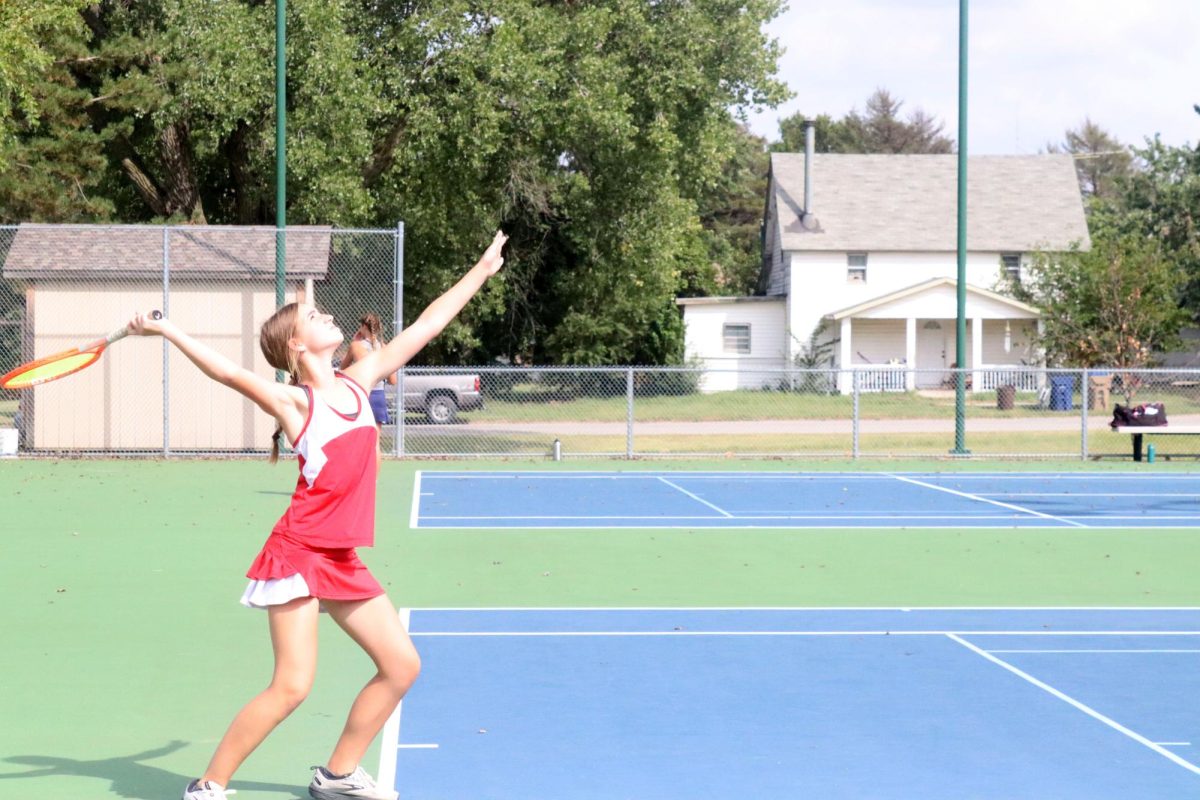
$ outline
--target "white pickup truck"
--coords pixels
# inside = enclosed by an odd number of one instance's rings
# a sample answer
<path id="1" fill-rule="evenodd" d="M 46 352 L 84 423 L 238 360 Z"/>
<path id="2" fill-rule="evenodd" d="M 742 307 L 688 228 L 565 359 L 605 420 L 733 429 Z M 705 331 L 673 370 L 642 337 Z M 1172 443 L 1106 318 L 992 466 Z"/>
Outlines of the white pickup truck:
<path id="1" fill-rule="evenodd" d="M 456 420 L 458 412 L 482 409 L 484 404 L 480 376 L 472 374 L 447 374 L 419 375 L 405 374 L 403 380 L 405 412 L 423 412 L 431 424 L 449 424 Z M 394 413 L 397 407 L 396 398 L 397 387 L 389 385 L 387 389 L 389 407 Z"/>

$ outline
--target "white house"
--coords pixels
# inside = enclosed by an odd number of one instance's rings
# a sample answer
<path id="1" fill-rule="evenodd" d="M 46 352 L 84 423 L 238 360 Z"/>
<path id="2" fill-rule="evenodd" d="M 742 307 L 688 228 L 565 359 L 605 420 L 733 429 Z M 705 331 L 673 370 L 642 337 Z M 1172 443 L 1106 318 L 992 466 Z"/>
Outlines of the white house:
<path id="1" fill-rule="evenodd" d="M 752 361 L 758 368 L 789 366 L 817 328 L 822 342 L 836 341 L 830 366 L 859 371 L 860 388 L 898 391 L 945 385 L 956 361 L 957 271 L 957 155 L 814 155 L 772 154 L 763 233 L 763 266 L 756 298 L 681 299 L 686 327 L 687 355 L 713 368 Z M 1071 155 L 973 156 L 968 158 L 966 305 L 968 346 L 964 365 L 972 370 L 972 387 L 977 391 L 994 388 L 997 375 L 988 368 L 1035 363 L 1031 341 L 1038 325 L 1038 310 L 997 292 L 1004 271 L 1018 276 L 1030 251 L 1065 251 L 1074 244 L 1090 247 L 1082 200 Z M 853 375 L 844 371 L 838 386 L 849 392 Z M 732 388 L 727 380 L 705 389 Z"/>
<path id="2" fill-rule="evenodd" d="M 691 356 L 702 360 L 706 368 L 701 387 L 702 391 L 720 391 L 767 386 L 780 379 L 779 370 L 786 363 L 788 332 L 785 296 L 752 296 L 748 297 L 712 297 L 680 298 L 675 302 L 683 308 L 685 317 L 685 351 Z"/>

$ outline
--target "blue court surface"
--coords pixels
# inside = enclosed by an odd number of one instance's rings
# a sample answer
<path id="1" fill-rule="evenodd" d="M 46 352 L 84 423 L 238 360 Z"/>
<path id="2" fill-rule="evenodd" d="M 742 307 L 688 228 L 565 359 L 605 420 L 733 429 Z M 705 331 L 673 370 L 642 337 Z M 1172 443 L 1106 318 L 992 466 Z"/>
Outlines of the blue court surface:
<path id="1" fill-rule="evenodd" d="M 410 524 L 414 528 L 824 528 L 974 528 L 1081 527 L 1164 528 L 1197 526 L 1200 474 L 1162 473 L 918 473 L 516 472 L 421 472 L 416 475 Z"/>
<path id="2" fill-rule="evenodd" d="M 426 667 L 421 678 L 385 730 L 380 777 L 408 799 L 544 800 L 840 798 L 896 799 L 1041 798 L 1101 800 L 1200 797 L 1200 609 L 524 609 L 403 611 Z"/>

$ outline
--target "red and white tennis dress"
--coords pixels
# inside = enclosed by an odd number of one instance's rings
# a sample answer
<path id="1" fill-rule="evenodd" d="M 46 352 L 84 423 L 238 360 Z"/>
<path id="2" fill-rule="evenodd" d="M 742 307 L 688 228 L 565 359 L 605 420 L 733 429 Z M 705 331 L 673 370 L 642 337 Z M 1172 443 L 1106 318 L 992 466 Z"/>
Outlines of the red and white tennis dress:
<path id="1" fill-rule="evenodd" d="M 300 475 L 289 507 L 274 527 L 266 543 L 246 574 L 250 581 L 241 601 L 246 607 L 263 608 L 307 596 L 333 600 L 362 600 L 385 592 L 358 557 L 354 548 L 373 545 L 378 434 L 366 391 L 346 375 L 336 374 L 352 391 L 356 406 L 348 414 L 332 407 L 308 386 L 302 386 L 309 398 L 309 415 L 293 446 L 298 456 Z"/>

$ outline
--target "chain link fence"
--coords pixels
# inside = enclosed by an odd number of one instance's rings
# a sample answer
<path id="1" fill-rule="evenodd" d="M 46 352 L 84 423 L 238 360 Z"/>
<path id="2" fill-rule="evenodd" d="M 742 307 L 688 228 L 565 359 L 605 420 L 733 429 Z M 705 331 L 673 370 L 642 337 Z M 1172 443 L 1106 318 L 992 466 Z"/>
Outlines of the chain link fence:
<path id="1" fill-rule="evenodd" d="M 757 370 L 751 376 L 688 368 L 627 367 L 623 368 L 499 368 L 406 370 L 404 423 L 385 434 L 388 453 L 418 457 L 508 457 L 619 458 L 664 457 L 894 458 L 905 457 L 1070 458 L 1132 457 L 1131 436 L 1111 432 L 1113 404 L 1163 403 L 1175 428 L 1200 423 L 1200 371 L 1137 370 L 993 369 L 985 376 L 978 371 L 962 370 L 967 387 L 961 420 L 964 447 L 959 449 L 955 370 L 938 370 L 936 389 L 906 390 L 906 386 L 926 384 L 935 376 L 901 368 L 840 370 Z M 452 386 L 478 386 L 483 403 L 446 417 L 430 393 L 450 392 Z M 1200 453 L 1200 438 L 1170 436 L 1156 443 L 1157 455 L 1168 458 Z M 761 388 L 705 392 L 704 385 L 733 385 L 759 384 Z"/>
<path id="2" fill-rule="evenodd" d="M 965 402 L 959 419 L 953 370 L 919 371 L 896 365 L 834 370 L 782 369 L 735 373 L 715 369 L 634 367 L 488 367 L 446 369 L 408 368 L 388 391 L 394 422 L 383 428 L 382 450 L 388 455 L 410 457 L 640 458 L 665 457 L 893 458 L 898 457 L 1069 458 L 1132 457 L 1131 438 L 1109 430 L 1113 404 L 1164 403 L 1173 429 L 1200 423 L 1200 370 L 1060 370 L 1029 367 L 964 370 Z M 258 350 L 257 327 L 275 308 L 277 230 L 270 228 L 21 225 L 0 228 L 0 370 L 86 342 L 120 325 L 137 309 L 161 308 L 184 329 L 234 360 L 268 377 L 274 374 Z M 233 455 L 266 453 L 274 425 L 253 403 L 209 380 L 167 343 L 152 339 L 124 342 L 108 351 L 99 364 L 70 378 L 21 392 L 0 392 L 0 448 L 26 455 Z M 284 233 L 283 277 L 286 300 L 307 299 L 330 313 L 349 336 L 365 312 L 378 315 L 389 339 L 401 322 L 403 231 L 296 227 Z M 1200 441 L 1186 435 L 1151 438 L 1162 458 L 1200 453 Z"/>
<path id="3" fill-rule="evenodd" d="M 78 346 L 122 325 L 138 310 L 160 309 L 195 338 L 262 376 L 274 376 L 257 346 L 258 327 L 276 308 L 276 283 L 281 277 L 285 301 L 306 300 L 329 312 L 348 335 L 358 329 L 361 316 L 374 312 L 381 320 L 385 339 L 397 331 L 402 297 L 402 230 L 352 230 L 298 226 L 281 233 L 269 227 L 26 225 L 0 227 L 0 375 L 20 363 Z M 162 340 L 125 341 L 107 351 L 98 364 L 65 380 L 18 392 L 0 390 L 0 429 L 16 430 L 19 450 L 33 454 L 233 454 L 263 451 L 275 424 L 251 402 L 206 378 L 180 353 Z"/>

